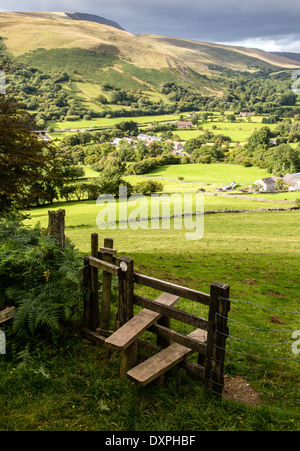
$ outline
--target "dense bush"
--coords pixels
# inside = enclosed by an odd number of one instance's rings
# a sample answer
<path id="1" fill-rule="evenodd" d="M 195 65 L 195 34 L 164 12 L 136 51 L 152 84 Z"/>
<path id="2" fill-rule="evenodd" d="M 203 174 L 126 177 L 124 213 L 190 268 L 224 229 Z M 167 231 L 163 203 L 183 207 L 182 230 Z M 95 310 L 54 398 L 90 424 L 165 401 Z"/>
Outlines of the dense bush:
<path id="1" fill-rule="evenodd" d="M 82 279 L 83 261 L 81 253 L 71 244 L 67 242 L 63 252 L 53 238 L 49 236 L 37 226 L 31 229 L 24 226 L 19 218 L 2 218 L 0 222 L 0 309 L 10 306 L 17 306 L 17 311 L 13 323 L 13 331 L 16 336 L 28 342 L 36 336 L 56 337 L 61 336 L 68 327 L 76 318 L 80 318 L 79 312 L 82 301 Z"/>

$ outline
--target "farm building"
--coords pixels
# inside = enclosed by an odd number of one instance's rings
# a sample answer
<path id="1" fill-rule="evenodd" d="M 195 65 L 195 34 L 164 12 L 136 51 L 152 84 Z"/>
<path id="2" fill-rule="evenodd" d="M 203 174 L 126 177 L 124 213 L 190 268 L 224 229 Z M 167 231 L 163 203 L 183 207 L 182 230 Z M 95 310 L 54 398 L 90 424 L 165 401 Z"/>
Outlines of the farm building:
<path id="1" fill-rule="evenodd" d="M 287 183 L 289 186 L 289 191 L 300 191 L 300 173 L 296 173 L 294 174 L 286 174 L 283 179 L 285 183 Z"/>
<path id="2" fill-rule="evenodd" d="M 191 128 L 193 124 L 191 123 L 193 122 L 187 121 L 179 121 L 178 124 L 178 128 Z"/>
<path id="3" fill-rule="evenodd" d="M 279 179 L 281 178 L 272 176 L 267 178 L 261 179 L 259 180 L 254 183 L 261 193 L 262 192 L 275 192 L 276 190 L 276 184 L 277 180 L 281 180 Z"/>
<path id="4" fill-rule="evenodd" d="M 137 136 L 138 140 L 140 140 L 150 142 L 161 142 L 164 140 L 156 136 L 153 136 L 144 134 L 140 134 Z"/>

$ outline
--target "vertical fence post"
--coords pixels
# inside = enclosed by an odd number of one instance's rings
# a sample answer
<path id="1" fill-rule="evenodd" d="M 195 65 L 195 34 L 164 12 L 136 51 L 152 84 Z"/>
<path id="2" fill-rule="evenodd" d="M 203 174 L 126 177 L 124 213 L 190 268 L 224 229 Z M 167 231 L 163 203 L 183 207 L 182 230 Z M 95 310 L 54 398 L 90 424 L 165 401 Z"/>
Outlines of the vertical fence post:
<path id="1" fill-rule="evenodd" d="M 110 312 L 111 296 L 112 280 L 112 276 L 110 273 L 103 271 L 102 286 L 102 292 L 101 315 L 101 329 L 106 330 L 110 330 Z M 106 238 L 104 241 L 104 248 L 113 249 L 113 239 Z M 112 263 L 113 258 L 112 254 L 105 254 L 105 251 L 102 258 L 104 262 Z"/>
<path id="2" fill-rule="evenodd" d="M 206 389 L 209 389 L 222 396 L 224 385 L 224 370 L 225 354 L 226 340 L 228 336 L 228 331 L 227 320 L 230 309 L 229 293 L 230 289 L 228 285 L 217 282 L 215 282 L 211 285 L 210 294 L 211 298 L 208 322 L 208 328 L 207 349 L 205 363 L 205 373 L 204 384 Z"/>
<path id="3" fill-rule="evenodd" d="M 87 328 L 95 332 L 98 327 L 99 329 L 99 292 L 98 269 L 96 268 L 90 267 L 89 270 L 90 279 L 89 283 L 90 287 L 90 294 L 87 300 L 86 313 L 86 324 Z M 91 236 L 91 256 L 98 258 L 98 234 L 94 232 Z"/>
<path id="4" fill-rule="evenodd" d="M 119 278 L 119 308 L 118 317 L 119 325 L 122 326 L 132 318 L 134 313 L 133 303 L 134 285 L 134 260 L 123 255 L 120 259 L 120 266 L 122 270 L 122 274 Z"/>
<path id="5" fill-rule="evenodd" d="M 120 259 L 120 266 L 122 270 L 122 274 L 119 278 L 119 299 L 118 322 L 120 327 L 130 320 L 134 315 L 134 306 L 133 302 L 134 290 L 134 260 L 123 255 Z M 120 377 L 125 378 L 129 370 L 136 365 L 137 359 L 138 342 L 137 340 L 122 352 L 120 370 Z"/>
<path id="6" fill-rule="evenodd" d="M 89 299 L 90 301 L 91 283 L 91 267 L 89 264 L 89 257 L 84 257 L 83 278 L 83 291 L 84 323 L 84 327 L 85 327 L 89 329 L 89 315 L 90 317 L 89 308 L 90 304 Z"/>
<path id="7" fill-rule="evenodd" d="M 65 210 L 61 210 L 57 211 L 48 211 L 48 225 L 47 234 L 53 236 L 63 251 L 65 248 Z"/>

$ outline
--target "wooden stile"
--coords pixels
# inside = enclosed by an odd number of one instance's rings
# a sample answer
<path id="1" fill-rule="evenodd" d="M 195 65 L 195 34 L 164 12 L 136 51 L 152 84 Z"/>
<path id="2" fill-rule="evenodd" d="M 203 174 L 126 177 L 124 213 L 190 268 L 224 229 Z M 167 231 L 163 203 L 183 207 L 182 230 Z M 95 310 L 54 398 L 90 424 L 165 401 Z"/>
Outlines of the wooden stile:
<path id="1" fill-rule="evenodd" d="M 216 282 L 211 285 L 210 294 L 204 293 L 134 272 L 134 260 L 125 256 L 117 258 L 112 239 L 106 239 L 102 248 L 98 249 L 98 234 L 92 234 L 91 256 L 84 259 L 84 271 L 83 275 L 85 290 L 84 302 L 85 322 L 83 336 L 98 345 L 112 347 L 121 351 L 120 377 L 129 377 L 142 386 L 154 380 L 162 382 L 165 373 L 177 364 L 203 381 L 206 389 L 221 395 L 224 387 L 224 368 L 226 340 L 229 334 L 227 323 L 230 306 L 229 296 L 230 286 Z M 175 308 L 174 306 L 180 298 L 186 299 L 209 306 L 208 320 Z M 110 331 L 110 310 L 112 275 L 118 276 L 119 300 L 115 332 Z M 156 300 L 151 300 L 135 294 L 134 289 L 135 283 L 163 292 Z M 171 329 L 171 318 L 197 328 L 192 334 L 184 335 Z M 151 358 L 137 365 L 138 344 L 144 349 L 156 352 Z M 98 269 L 103 271 L 103 278 L 101 310 L 101 324 L 99 329 Z M 146 330 L 157 335 L 157 346 L 141 340 L 140 336 Z M 194 352 L 198 353 L 198 363 L 191 362 L 185 358 Z M 134 305 L 140 306 L 144 309 L 134 316 Z"/>

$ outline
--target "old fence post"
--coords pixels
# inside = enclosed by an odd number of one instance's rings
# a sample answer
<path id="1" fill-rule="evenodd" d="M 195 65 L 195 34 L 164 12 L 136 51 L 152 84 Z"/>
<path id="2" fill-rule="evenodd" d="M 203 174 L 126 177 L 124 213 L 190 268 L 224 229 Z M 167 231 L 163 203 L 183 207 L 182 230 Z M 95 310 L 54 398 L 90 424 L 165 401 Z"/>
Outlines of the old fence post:
<path id="1" fill-rule="evenodd" d="M 83 281 L 85 288 L 84 309 L 85 327 L 90 330 L 95 332 L 99 325 L 99 290 L 98 269 L 90 266 L 89 257 L 85 257 L 84 262 L 84 276 Z M 98 234 L 94 232 L 91 236 L 91 256 L 98 258 Z"/>
<path id="2" fill-rule="evenodd" d="M 47 234 L 53 236 L 63 251 L 64 248 L 65 250 L 65 210 L 60 210 L 58 211 L 48 211 L 48 217 L 49 221 L 48 225 Z"/>
<path id="3" fill-rule="evenodd" d="M 134 260 L 123 255 L 120 259 L 120 267 L 122 270 L 122 274 L 119 278 L 119 299 L 118 322 L 120 327 L 130 320 L 134 315 L 134 306 L 133 302 L 134 290 Z M 128 348 L 122 351 L 120 370 L 120 377 L 122 378 L 126 377 L 128 370 L 135 366 L 137 360 L 138 340 L 131 344 Z"/>
<path id="4" fill-rule="evenodd" d="M 111 298 L 112 280 L 112 276 L 110 273 L 103 271 L 102 286 L 102 292 L 101 315 L 101 329 L 106 330 L 110 330 L 110 310 Z M 113 256 L 117 252 L 113 248 L 113 239 L 106 238 L 104 241 L 104 248 L 100 248 L 100 252 L 102 253 L 102 260 L 111 264 L 113 260 Z"/>
<path id="5" fill-rule="evenodd" d="M 228 285 L 217 282 L 215 282 L 211 285 L 210 294 L 211 298 L 210 305 L 208 323 L 208 328 L 207 349 L 205 363 L 205 377 L 204 382 L 205 388 L 222 396 L 224 385 L 224 372 L 225 354 L 226 340 L 228 336 L 228 328 L 227 323 L 228 313 L 230 310 L 230 305 L 229 296 L 230 288 Z"/>

